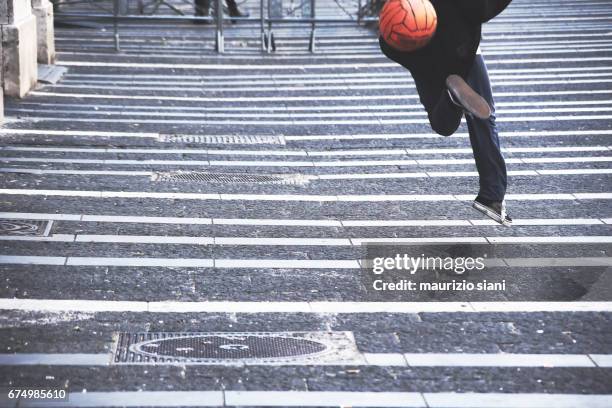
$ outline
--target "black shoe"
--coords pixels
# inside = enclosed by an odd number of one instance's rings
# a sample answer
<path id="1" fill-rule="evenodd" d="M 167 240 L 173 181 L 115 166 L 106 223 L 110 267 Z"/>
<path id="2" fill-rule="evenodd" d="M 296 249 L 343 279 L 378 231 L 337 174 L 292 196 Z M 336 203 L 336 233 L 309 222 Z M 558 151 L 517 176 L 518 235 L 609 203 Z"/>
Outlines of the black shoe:
<path id="1" fill-rule="evenodd" d="M 507 215 L 505 205 L 505 201 L 490 201 L 477 197 L 473 203 L 473 207 L 477 210 L 500 224 L 506 226 L 512 226 L 512 218 Z"/>
<path id="2" fill-rule="evenodd" d="M 491 108 L 484 98 L 477 93 L 458 75 L 449 75 L 446 80 L 446 84 L 449 96 L 453 103 L 468 113 L 480 119 L 487 119 L 491 116 L 492 112 Z"/>

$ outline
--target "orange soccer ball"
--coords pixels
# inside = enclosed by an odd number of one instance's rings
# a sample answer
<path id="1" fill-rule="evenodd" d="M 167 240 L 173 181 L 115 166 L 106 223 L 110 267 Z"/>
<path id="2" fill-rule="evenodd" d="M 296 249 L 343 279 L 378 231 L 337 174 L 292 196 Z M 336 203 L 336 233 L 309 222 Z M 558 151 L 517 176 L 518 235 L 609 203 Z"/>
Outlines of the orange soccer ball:
<path id="1" fill-rule="evenodd" d="M 388 45 L 398 50 L 407 52 L 414 51 L 425 46 L 431 39 L 435 33 L 437 25 L 437 16 L 434 8 L 429 0 L 388 0 L 382 9 L 379 16 L 379 26 L 380 32 L 383 38 Z"/>

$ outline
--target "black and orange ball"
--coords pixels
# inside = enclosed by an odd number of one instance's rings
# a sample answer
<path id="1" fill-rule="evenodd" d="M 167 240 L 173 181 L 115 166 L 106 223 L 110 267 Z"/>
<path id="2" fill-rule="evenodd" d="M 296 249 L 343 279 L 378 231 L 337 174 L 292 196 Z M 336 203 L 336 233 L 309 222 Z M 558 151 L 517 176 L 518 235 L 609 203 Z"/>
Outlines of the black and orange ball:
<path id="1" fill-rule="evenodd" d="M 388 0 L 382 9 L 379 16 L 379 30 L 385 42 L 390 46 L 400 51 L 408 52 L 417 50 L 427 45 L 435 33 L 437 26 L 437 16 L 434 8 L 429 0 Z"/>

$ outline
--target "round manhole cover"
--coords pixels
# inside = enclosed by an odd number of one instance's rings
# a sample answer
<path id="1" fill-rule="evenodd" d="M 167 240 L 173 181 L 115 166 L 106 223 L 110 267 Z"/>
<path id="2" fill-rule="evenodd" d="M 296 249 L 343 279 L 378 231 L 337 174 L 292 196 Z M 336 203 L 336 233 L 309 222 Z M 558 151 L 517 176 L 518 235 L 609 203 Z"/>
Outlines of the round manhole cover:
<path id="1" fill-rule="evenodd" d="M 267 359 L 302 357 L 324 352 L 327 348 L 327 344 L 308 339 L 296 337 L 271 335 L 196 335 L 150 340 L 132 345 L 132 351 L 153 357 L 160 358 L 220 360 Z"/>

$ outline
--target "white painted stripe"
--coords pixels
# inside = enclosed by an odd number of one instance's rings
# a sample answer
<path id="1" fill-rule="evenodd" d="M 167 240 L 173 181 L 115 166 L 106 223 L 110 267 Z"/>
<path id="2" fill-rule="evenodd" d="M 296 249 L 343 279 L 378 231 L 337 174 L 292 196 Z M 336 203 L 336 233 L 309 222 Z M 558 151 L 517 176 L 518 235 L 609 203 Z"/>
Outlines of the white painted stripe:
<path id="1" fill-rule="evenodd" d="M 47 265 L 88 266 L 155 267 L 220 268 L 275 268 L 308 269 L 360 269 L 359 260 L 319 260 L 297 259 L 210 259 L 184 258 L 144 258 L 136 257 L 132 258 L 120 257 L 71 257 L 17 256 L 1 255 L 0 264 L 24 264 Z"/>
<path id="2" fill-rule="evenodd" d="M 214 264 L 216 268 L 280 268 L 303 269 L 356 269 L 360 268 L 358 260 L 328 260 L 282 259 L 277 260 L 273 259 L 215 259 Z"/>
<path id="3" fill-rule="evenodd" d="M 592 200 L 590 199 L 599 200 L 603 200 L 612 199 L 612 193 L 575 193 L 574 195 L 577 199 L 582 200 Z"/>
<path id="4" fill-rule="evenodd" d="M 280 406 L 325 407 L 426 407 L 421 393 L 413 392 L 362 392 L 318 391 L 225 391 L 225 405 L 230 406 Z"/>
<path id="5" fill-rule="evenodd" d="M 77 214 L 64 214 L 42 213 L 28 213 L 6 212 L 0 212 L 0 218 L 17 219 L 26 219 L 45 220 L 68 221 L 80 221 L 82 216 Z"/>
<path id="6" fill-rule="evenodd" d="M 525 236 L 521 237 L 487 237 L 487 240 L 492 243 L 500 244 L 505 243 L 505 244 L 512 243 L 540 243 L 544 244 L 549 243 L 576 243 L 574 244 L 583 243 L 612 243 L 612 236 L 580 236 L 566 237 L 552 236 L 542 237 Z"/>
<path id="7" fill-rule="evenodd" d="M 418 367 L 490 367 L 595 367 L 595 363 L 590 359 L 588 355 L 568 354 L 508 354 L 504 353 L 486 354 L 464 353 L 405 353 L 404 356 L 409 366 Z"/>
<path id="8" fill-rule="evenodd" d="M 99 73 L 67 73 L 63 81 L 77 82 L 75 80 L 97 83 L 97 79 L 102 79 L 100 83 L 108 83 L 123 82 L 127 83 L 142 82 L 146 80 L 157 80 L 149 83 L 162 83 L 170 78 L 174 81 L 183 80 L 190 80 L 201 85 L 207 83 L 226 83 L 231 84 L 233 80 L 239 79 L 251 83 L 266 80 L 272 81 L 287 80 L 297 81 L 307 79 L 336 79 L 369 78 L 375 79 L 392 77 L 397 78 L 406 78 L 406 71 L 398 65 L 393 65 L 390 70 L 361 72 L 357 71 L 347 71 L 339 73 L 308 73 L 303 71 L 287 74 L 278 72 L 265 74 L 253 74 L 246 72 L 238 74 L 219 74 L 179 75 L 175 73 L 170 77 L 166 75 L 141 73 L 129 74 Z M 528 77 L 544 75 L 585 76 L 596 75 L 605 70 L 604 75 L 612 72 L 612 66 L 551 67 L 546 66 L 533 68 L 489 69 L 488 71 L 491 77 L 497 77 L 510 74 L 514 77 L 518 77 L 522 74 L 530 74 L 521 76 Z M 546 42 L 548 44 L 559 44 L 558 40 Z M 572 37 L 578 35 L 573 33 Z"/>
<path id="9" fill-rule="evenodd" d="M 62 58 L 62 66 L 69 66 L 105 67 L 124 68 L 173 69 L 210 70 L 232 70 L 269 71 L 315 69 L 328 69 L 343 68 L 348 69 L 371 68 L 384 68 L 393 67 L 396 65 L 388 62 L 358 63 L 351 63 L 350 60 L 368 59 L 385 60 L 381 53 L 360 55 L 348 54 L 335 54 L 327 56 L 318 56 L 319 59 L 328 60 L 337 59 L 347 61 L 349 63 L 299 64 L 206 64 L 138 62 L 108 62 L 92 61 L 90 57 L 97 56 L 108 57 L 108 53 L 80 53 L 62 52 L 61 55 L 68 57 L 72 55 L 86 59 L 82 61 L 75 60 L 71 61 L 66 58 Z M 487 65 L 497 65 L 541 64 L 558 62 L 562 63 L 577 62 L 595 62 L 612 61 L 612 57 L 607 57 L 562 58 L 531 58 L 487 59 Z M 274 60 L 312 60 L 312 55 L 276 55 Z M 261 60 L 260 55 L 252 56 L 245 54 L 237 56 L 227 55 L 223 58 L 228 60 L 237 59 L 241 61 L 252 60 Z M 605 49 L 581 50 L 572 48 L 565 51 L 559 51 L 555 53 L 565 53 L 594 52 L 609 51 Z M 130 58 L 151 59 L 150 55 L 130 54 Z M 200 59 L 201 56 L 183 55 L 182 59 Z M 158 59 L 169 58 L 176 59 L 176 56 L 155 55 Z M 513 55 L 506 53 L 488 52 L 488 55 Z M 520 54 L 531 54 L 522 51 Z"/>
<path id="10" fill-rule="evenodd" d="M 351 140 L 374 139 L 438 139 L 441 137 L 432 133 L 410 134 L 347 134 L 325 135 L 313 135 L 285 136 L 285 141 L 331 140 Z M 500 136 L 505 138 L 510 137 L 549 137 L 572 136 L 612 136 L 612 130 L 574 130 L 570 131 L 521 131 L 501 132 Z M 468 138 L 468 133 L 456 133 L 449 138 Z"/>
<path id="11" fill-rule="evenodd" d="M 498 353 L 487 354 L 461 353 L 362 353 L 363 362 L 355 361 L 349 365 L 364 365 L 389 367 L 393 366 L 432 367 L 546 367 L 550 368 L 569 367 L 605 367 L 607 362 L 612 361 L 612 355 L 564 354 L 520 354 Z M 46 365 L 63 366 L 76 366 L 80 365 L 95 366 L 107 366 L 111 364 L 111 356 L 107 353 L 93 354 L 77 353 L 73 354 L 63 353 L 17 353 L 13 354 L 0 354 L 0 366 Z M 319 362 L 315 360 L 305 364 L 309 366 L 318 366 Z M 259 365 L 255 361 L 247 365 Z M 177 365 L 183 365 L 180 361 Z M 596 364 L 597 361 L 603 365 Z"/>
<path id="12" fill-rule="evenodd" d="M 130 235 L 55 234 L 49 237 L 10 235 L 0 235 L 0 241 L 72 242 L 81 243 L 124 243 L 178 245 L 230 245 L 253 246 L 357 246 L 369 243 L 476 243 L 484 244 L 491 243 L 501 244 L 516 243 L 540 243 L 544 244 L 555 243 L 575 244 L 584 243 L 612 243 L 612 236 L 566 236 L 544 237 L 530 236 L 508 237 L 408 237 L 326 238 L 309 237 L 303 238 L 282 237 L 284 238 L 262 237 L 203 237 L 179 236 Z M 472 225 L 491 226 L 498 226 L 492 221 L 483 220 L 471 224 L 467 221 L 463 223 L 454 223 L 453 226 L 468 226 Z M 403 226 L 439 226 L 447 224 L 438 224 L 425 222 L 404 223 Z M 581 222 L 574 224 L 532 224 L 535 225 L 588 225 L 603 224 L 600 222 Z M 398 226 L 397 224 L 386 222 L 378 223 L 374 221 L 368 226 Z"/>
<path id="13" fill-rule="evenodd" d="M 256 96 L 250 97 L 246 96 L 236 97 L 208 97 L 170 96 L 154 95 L 155 100 L 164 100 L 198 102 L 267 102 L 276 101 L 280 102 L 295 101 L 335 101 L 344 100 L 354 102 L 356 97 L 354 95 L 344 96 L 337 95 L 331 96 L 320 95 L 316 96 Z M 28 95 L 61 98 L 102 99 L 106 101 L 114 99 L 129 100 L 141 100 L 150 101 L 153 96 L 143 95 L 100 95 L 85 93 L 64 93 L 41 91 L 31 91 Z M 540 97 L 544 96 L 577 95 L 612 94 L 612 90 L 595 90 L 591 89 L 589 90 L 528 91 L 516 92 L 496 92 L 496 98 L 524 96 L 535 96 Z M 399 100 L 404 101 L 412 99 L 418 100 L 418 95 L 414 94 L 410 95 L 359 95 L 359 100 Z"/>
<path id="14" fill-rule="evenodd" d="M 590 357 L 598 367 L 612 368 L 612 355 L 596 354 L 589 354 Z"/>
<path id="15" fill-rule="evenodd" d="M 506 408 L 511 407 L 534 408 L 576 408 L 580 407 L 599 408 L 607 408 L 612 400 L 612 396 L 595 394 L 567 394 L 447 393 L 389 392 L 299 391 L 145 391 L 129 392 L 125 391 L 105 392 L 70 393 L 69 400 L 49 403 L 48 407 L 75 407 L 148 406 L 152 407 L 169 406 L 243 406 L 249 405 L 268 406 L 336 407 L 341 406 L 366 407 L 413 407 L 446 408 Z M 31 406 L 25 401 L 21 401 L 19 406 Z M 11 407 L 17 406 L 17 401 L 10 401 Z"/>
<path id="16" fill-rule="evenodd" d="M 0 354 L 0 366 L 6 366 L 11 365 L 15 366 L 28 365 L 68 365 L 75 366 L 84 365 L 88 366 L 107 365 L 111 364 L 111 355 L 107 353 L 106 354 L 62 353 L 51 354 L 41 353 L 17 353 L 15 354 Z"/>
<path id="17" fill-rule="evenodd" d="M 188 112 L 194 114 L 240 112 L 256 112 L 261 111 L 261 107 L 247 106 L 221 106 L 217 105 L 211 106 L 166 106 L 162 107 L 145 105 L 113 105 L 108 103 L 98 104 L 49 103 L 45 102 L 20 102 L 19 107 L 28 106 L 33 109 L 14 108 L 6 110 L 16 112 L 38 112 L 43 107 L 48 107 L 50 111 L 70 113 L 76 112 L 80 109 L 88 108 L 87 113 L 100 112 L 94 109 L 104 107 L 105 112 L 124 115 L 143 111 L 148 114 L 153 111 L 161 113 Z M 316 104 L 295 106 L 282 104 L 266 107 L 266 111 L 291 113 L 295 112 L 324 111 L 338 112 L 353 111 L 365 111 L 380 114 L 389 111 L 401 111 L 410 110 L 421 111 L 423 107 L 416 100 L 414 104 L 399 103 L 391 104 L 327 105 L 321 106 Z M 536 100 L 528 102 L 522 101 L 501 101 L 496 103 L 497 108 L 512 107 L 557 106 L 571 106 L 580 108 L 591 106 L 599 107 L 612 104 L 611 100 L 586 100 Z M 59 107 L 69 107 L 74 109 L 59 110 Z"/>
<path id="18" fill-rule="evenodd" d="M 371 237 L 369 238 L 351 238 L 352 245 L 362 245 L 370 243 L 408 244 L 415 243 L 460 243 L 483 244 L 488 244 L 487 238 L 483 237 L 431 237 L 425 238 L 421 237 L 415 238 L 381 238 Z"/>
<path id="19" fill-rule="evenodd" d="M 343 222 L 336 220 L 310 220 L 306 219 L 302 220 L 296 219 L 229 219 L 215 218 L 211 221 L 216 225 L 246 225 L 269 226 L 304 226 L 327 227 L 341 227 Z"/>
<path id="20" fill-rule="evenodd" d="M 67 257 L 66 265 L 71 266 L 139 266 L 162 267 L 183 267 L 210 268 L 214 267 L 214 261 L 210 259 L 168 258 L 131 258 L 109 257 Z"/>
<path id="21" fill-rule="evenodd" d="M 604 43 L 609 41 L 610 33 L 572 33 L 571 37 L 576 40 L 567 40 L 563 34 L 509 35 L 495 35 L 490 29 L 496 27 L 486 26 L 486 43 L 488 47 L 500 45 L 540 45 Z M 131 35 L 126 38 L 122 38 L 122 45 L 134 49 L 169 50 L 162 46 L 168 44 L 173 46 L 188 45 L 188 47 L 182 47 L 179 49 L 192 51 L 206 45 L 213 45 L 213 39 L 205 38 L 197 40 L 193 38 L 169 38 L 164 42 L 140 38 Z M 379 45 L 376 37 L 365 35 L 357 35 L 354 31 L 347 35 L 342 37 L 342 45 L 348 44 L 348 46 L 337 46 L 338 40 L 336 36 L 325 36 L 317 38 L 317 44 L 321 45 L 325 44 L 324 50 L 349 49 L 356 47 L 375 47 Z M 88 37 L 87 45 L 96 44 L 100 48 L 113 44 L 114 40 L 110 38 Z M 76 41 L 71 37 L 63 37 L 58 30 L 57 42 L 64 42 L 64 47 L 71 45 L 81 45 L 81 39 Z M 308 45 L 308 39 L 299 38 L 283 38 L 283 44 L 298 45 Z M 591 9 L 591 13 L 598 12 L 602 14 L 607 14 L 607 9 Z M 506 40 L 529 39 L 527 43 Z M 69 73 L 69 77 L 88 75 L 80 74 Z M 556 11 L 546 10 L 547 15 L 554 15 Z M 304 48 L 286 47 L 292 50 L 298 49 L 304 52 Z M 528 13 L 512 13 L 512 15 L 528 15 Z M 149 48 L 144 46 L 148 44 L 155 44 Z M 556 40 L 541 40 L 547 38 L 553 38 Z M 583 3 L 584 7 L 593 4 Z M 539 4 L 539 9 L 546 9 Z M 504 17 L 499 17 L 496 23 Z M 287 49 L 283 47 L 281 51 Z"/>
<path id="22" fill-rule="evenodd" d="M 407 363 L 404 357 L 401 353 L 363 353 L 363 356 L 367 364 L 367 365 L 378 366 L 407 366 Z"/>
<path id="23" fill-rule="evenodd" d="M 303 175 L 304 180 L 315 181 L 320 180 L 366 180 L 389 179 L 426 178 L 480 177 L 477 172 L 456 172 L 405 172 L 383 173 L 359 173 L 323 174 Z M 61 170 L 51 169 L 19 168 L 0 168 L 0 173 L 30 174 L 43 175 L 85 175 L 108 176 L 143 177 L 152 177 L 156 172 L 138 171 Z M 607 174 L 612 174 L 612 169 L 557 169 L 553 170 L 510 170 L 506 173 L 511 176 L 580 175 Z M 506 159 L 506 162 L 514 163 L 519 162 L 519 160 Z M 466 164 L 474 160 L 465 160 Z M 456 163 L 442 163 L 445 164 L 458 164 Z"/>
<path id="24" fill-rule="evenodd" d="M 44 135 L 48 136 L 52 135 L 57 136 L 84 136 L 107 137 L 127 137 L 150 138 L 155 138 L 159 137 L 159 133 L 137 132 L 94 131 L 78 130 L 64 130 L 42 129 L 12 129 L 4 128 L 0 130 L 0 134 L 5 135 Z"/>
<path id="25" fill-rule="evenodd" d="M 99 235 L 77 234 L 75 241 L 78 242 L 101 243 L 131 243 L 154 244 L 173 244 L 196 245 L 211 245 L 215 243 L 215 239 L 211 237 L 200 237 L 178 236 L 154 236 L 132 235 Z"/>
<path id="26" fill-rule="evenodd" d="M 523 54 L 516 52 L 502 53 L 498 51 L 566 50 L 570 51 L 576 49 L 592 49 L 596 47 L 606 47 L 610 45 L 610 38 L 598 40 L 564 41 L 554 42 L 546 41 L 512 42 L 495 42 L 487 41 L 483 43 L 482 47 L 487 55 Z M 371 55 L 380 54 L 380 49 L 376 41 L 364 41 L 367 39 L 351 39 L 352 41 L 343 38 L 337 41 L 342 45 L 337 45 L 328 41 L 317 39 L 318 49 L 317 56 L 325 55 L 325 56 L 338 54 L 343 55 L 349 54 L 354 55 Z M 193 46 L 194 42 L 179 43 L 175 41 L 171 49 L 160 44 L 145 44 L 134 41 L 122 41 L 121 47 L 123 51 L 127 51 L 130 55 L 137 54 L 164 54 L 180 57 L 187 56 L 198 48 Z M 99 53 L 109 48 L 107 44 L 93 44 L 89 43 L 85 46 L 73 42 L 64 45 L 63 50 L 72 55 L 86 55 L 90 53 Z M 306 54 L 304 45 L 307 44 L 303 41 L 283 41 L 283 47 L 274 56 L 302 56 Z M 213 44 L 210 42 L 200 41 L 199 46 Z"/>
<path id="27" fill-rule="evenodd" d="M 79 216 L 81 221 L 90 222 L 135 223 L 172 224 L 190 224 L 205 225 L 212 224 L 212 219 L 208 218 L 201 218 L 163 217 L 132 216 L 108 215 L 90 215 L 84 214 Z"/>
<path id="28" fill-rule="evenodd" d="M 396 227 L 413 226 L 470 226 L 471 224 L 469 220 L 342 220 L 342 225 L 346 227 L 380 227 L 387 226 L 391 227 L 396 226 Z"/>
<path id="29" fill-rule="evenodd" d="M 243 391 L 220 390 L 216 391 L 129 391 L 70 393 L 68 401 L 49 402 L 48 407 L 110 407 L 120 406 L 127 407 L 146 406 L 150 407 L 242 406 L 328 407 L 353 407 L 452 408 L 551 408 L 608 408 L 612 402 L 612 395 L 590 394 L 515 393 L 451 393 L 389 392 L 314 391 Z M 24 400 L 19 402 L 19 406 L 34 406 Z M 17 401 L 7 401 L 9 407 L 17 407 Z"/>
<path id="30" fill-rule="evenodd" d="M 214 245 L 242 245 L 246 246 L 255 245 L 286 246 L 286 245 L 309 246 L 351 246 L 352 244 L 350 239 L 346 238 L 291 238 L 287 237 L 281 238 L 267 238 L 259 237 L 255 238 L 249 237 L 214 237 Z"/>
<path id="31" fill-rule="evenodd" d="M 138 267 L 142 266 L 151 267 L 234 268 L 253 269 L 360 269 L 360 260 L 348 260 L 322 259 L 318 260 L 302 259 L 214 259 L 174 258 L 76 257 L 10 256 L 1 255 L 0 264 L 54 265 L 58 265 L 59 260 L 65 261 L 60 265 L 75 266 L 117 266 Z M 579 267 L 612 266 L 612 257 L 581 257 L 565 258 L 559 257 L 553 258 L 538 257 L 534 258 L 489 258 L 486 265 L 493 266 L 524 267 Z M 421 238 L 361 239 L 351 239 L 355 245 L 370 243 L 420 243 L 452 243 L 459 242 L 479 244 L 489 244 L 487 238 L 467 238 L 430 238 L 425 241 Z M 587 240 L 577 243 L 612 243 L 612 237 L 605 238 L 591 241 Z M 517 242 L 532 243 L 528 238 Z M 548 243 L 543 239 L 534 243 Z M 515 243 L 515 241 L 503 241 L 499 243 Z M 562 243 L 576 243 L 572 241 L 562 241 Z M 553 240 L 551 243 L 558 243 Z"/>
<path id="32" fill-rule="evenodd" d="M 299 82 L 295 81 L 269 81 L 276 84 L 272 86 L 264 86 L 264 81 L 248 84 L 251 86 L 241 86 L 239 81 L 234 82 L 233 86 L 206 86 L 205 91 L 210 92 L 237 92 L 241 93 L 256 92 L 290 92 L 346 90 L 378 90 L 401 89 L 415 89 L 414 83 L 407 80 L 403 83 L 385 84 L 390 81 L 372 79 L 369 83 L 361 85 L 363 81 L 338 79 L 340 80 L 324 80 Z M 141 85 L 132 82 L 128 84 L 96 85 L 96 89 L 132 92 L 136 90 L 141 91 L 168 92 L 188 92 L 201 93 L 201 84 L 188 83 L 182 86 L 149 86 Z M 612 82 L 612 79 L 601 78 L 595 79 L 566 79 L 562 78 L 533 80 L 498 80 L 492 79 L 496 86 L 513 86 L 517 87 L 541 85 L 599 84 Z M 52 88 L 56 90 L 65 89 L 69 90 L 76 89 L 92 89 L 92 84 L 66 84 L 62 82 Z M 91 112 L 84 111 L 80 113 L 103 114 L 103 112 Z"/>
<path id="33" fill-rule="evenodd" d="M 583 162 L 607 162 L 612 161 L 612 157 L 608 156 L 595 156 L 593 157 L 551 157 L 529 158 L 521 158 L 520 161 L 525 164 L 532 163 L 560 163 Z"/>
<path id="34" fill-rule="evenodd" d="M 604 174 L 608 174 L 612 173 L 611 169 L 559 169 L 555 170 L 537 170 L 538 175 L 583 175 Z M 511 172 L 508 172 L 509 175 Z"/>
<path id="35" fill-rule="evenodd" d="M 76 237 L 75 235 L 71 234 L 54 234 L 50 236 L 39 236 L 17 235 L 0 235 L 0 241 L 24 241 L 47 242 L 74 242 Z"/>
<path id="36" fill-rule="evenodd" d="M 612 395 L 566 394 L 514 394 L 502 393 L 494 394 L 472 393 L 425 393 L 423 394 L 429 408 L 506 408 L 510 407 L 517 408 L 604 408 L 609 407 L 612 403 Z"/>
<path id="37" fill-rule="evenodd" d="M 470 305 L 476 312 L 491 312 L 502 313 L 511 310 L 514 312 L 533 312 L 537 311 L 544 312 L 571 312 L 592 311 L 599 310 L 603 312 L 610 308 L 608 311 L 612 311 L 612 302 L 548 302 L 544 301 L 540 302 L 509 302 L 471 302 Z"/>
<path id="38" fill-rule="evenodd" d="M 604 224 L 604 221 L 599 219 L 588 219 L 581 218 L 577 219 L 517 219 L 513 220 L 513 226 L 528 226 L 551 225 L 599 225 Z M 491 225 L 498 226 L 499 224 L 492 220 L 486 220 L 470 220 L 471 224 L 476 226 Z"/>
<path id="39" fill-rule="evenodd" d="M 114 312 L 193 313 L 323 313 L 331 314 L 380 313 L 453 313 L 457 312 L 468 313 L 482 313 L 486 312 L 507 313 L 517 312 L 526 313 L 553 312 L 612 312 L 612 302 L 549 302 L 545 301 L 537 302 L 240 302 L 224 301 L 184 302 L 162 301 L 158 302 L 91 300 L 75 299 L 70 300 L 50 299 L 30 299 L 0 298 L 0 310 L 48 311 Z"/>
<path id="40" fill-rule="evenodd" d="M 143 171 L 123 171 L 101 170 L 74 170 L 64 169 L 60 170 L 52 169 L 19 168 L 0 168 L 0 173 L 34 174 L 37 175 L 86 175 L 109 176 L 120 176 L 133 177 L 131 176 L 149 177 L 153 175 L 153 172 Z"/>
<path id="41" fill-rule="evenodd" d="M 281 74 L 271 75 L 196 76 L 188 76 L 174 75 L 170 77 L 160 78 L 147 75 L 139 75 L 126 78 L 119 76 L 103 77 L 84 77 L 80 75 L 70 76 L 62 80 L 61 85 L 78 86 L 84 88 L 86 84 L 108 86 L 127 85 L 136 87 L 145 86 L 154 86 L 158 87 L 171 86 L 197 86 L 209 90 L 219 87 L 230 90 L 234 87 L 253 86 L 323 84 L 341 84 L 345 85 L 369 83 L 386 83 L 397 82 L 399 78 L 406 82 L 412 82 L 402 71 L 384 71 L 382 72 L 360 73 L 324 74 L 319 75 L 307 74 L 285 75 Z M 592 67 L 605 69 L 592 70 L 585 67 L 583 71 L 576 72 L 571 70 L 553 72 L 543 69 L 533 72 L 521 74 L 519 70 L 502 73 L 495 73 L 496 69 L 488 72 L 494 83 L 498 80 L 537 79 L 600 78 L 612 77 L 612 73 L 609 67 Z M 552 44 L 546 47 L 554 47 Z"/>
<path id="42" fill-rule="evenodd" d="M 284 120 L 213 120 L 209 119 L 193 120 L 165 119 L 140 119 L 135 122 L 145 124 L 180 124 L 203 125 L 236 125 L 269 126 L 275 125 L 290 126 L 338 125 L 377 125 L 384 124 L 388 125 L 411 124 L 429 124 L 429 119 L 395 119 L 374 118 L 361 120 L 354 119 L 340 120 L 294 120 L 290 119 Z M 558 115 L 556 116 L 518 116 L 514 117 L 504 116 L 497 118 L 497 122 L 536 122 L 588 120 L 595 121 L 612 119 L 612 115 Z M 113 119 L 97 118 L 77 118 L 34 116 L 28 116 L 28 121 L 107 123 L 134 123 L 135 119 L 123 119 L 117 118 Z M 15 122 L 19 122 L 20 118 L 7 116 L 6 119 Z"/>
<path id="43" fill-rule="evenodd" d="M 50 196 L 71 197 L 112 198 L 169 199 L 202 200 L 212 200 L 233 201 L 237 200 L 254 201 L 293 201 L 316 202 L 351 202 L 418 201 L 422 202 L 435 201 L 471 201 L 475 198 L 472 194 L 438 195 L 339 195 L 335 196 L 329 195 L 304 195 L 242 194 L 220 194 L 186 193 L 105 191 L 22 189 L 0 189 L 0 195 Z M 577 193 L 549 194 L 543 193 L 541 194 L 509 194 L 504 198 L 508 201 L 531 201 L 536 200 L 540 201 L 577 200 L 607 200 L 612 199 L 612 193 Z"/>
<path id="44" fill-rule="evenodd" d="M 463 154 L 472 154 L 472 148 L 440 148 L 418 149 L 376 149 L 362 150 L 358 149 L 348 150 L 321 150 L 317 151 L 309 150 L 241 150 L 219 149 L 200 149 L 190 148 L 186 149 L 126 148 L 97 148 L 55 147 L 50 146 L 40 147 L 9 145 L 0 146 L 0 150 L 9 151 L 61 152 L 76 152 L 94 154 L 124 154 L 128 153 L 145 154 L 169 154 L 216 155 L 243 156 L 306 156 L 315 157 L 338 156 L 385 156 L 396 155 Z M 517 147 L 501 148 L 502 152 L 513 153 L 540 153 L 563 152 L 606 152 L 611 150 L 609 146 L 545 146 L 541 147 Z"/>
<path id="45" fill-rule="evenodd" d="M 252 80 L 241 80 L 235 77 L 227 80 L 205 81 L 200 80 L 182 81 L 175 79 L 169 81 L 136 79 L 132 80 L 64 80 L 53 88 L 84 89 L 91 89 L 92 85 L 96 83 L 96 89 L 164 91 L 179 91 L 192 92 L 203 87 L 209 92 L 239 91 L 244 92 L 318 90 L 359 89 L 394 89 L 383 84 L 397 83 L 399 89 L 414 89 L 414 82 L 404 75 L 390 73 L 386 75 L 373 73 L 370 77 L 352 77 L 348 75 L 338 76 L 328 79 L 318 77 L 295 79 L 279 79 L 275 77 L 268 79 Z M 496 86 L 507 85 L 521 85 L 596 83 L 609 82 L 608 77 L 612 76 L 610 72 L 589 72 L 587 73 L 529 74 L 525 75 L 491 75 L 490 78 Z M 78 110 L 79 113 L 101 114 L 108 111 L 100 110 Z M 34 109 L 17 108 L 12 110 L 18 110 L 24 112 L 34 112 Z M 366 88 L 360 84 L 369 84 L 373 86 Z M 127 109 L 136 109 L 131 106 Z M 602 81 L 595 80 L 600 77 Z"/>
<path id="46" fill-rule="evenodd" d="M 343 220 L 321 219 L 241 219 L 178 217 L 158 217 L 106 215 L 36 213 L 0 212 L 0 218 L 69 221 L 121 223 L 166 224 L 207 225 L 211 224 L 224 225 L 271 226 L 353 227 L 374 227 L 387 226 L 391 227 L 414 226 L 440 226 L 499 225 L 491 220 L 482 220 L 478 219 L 468 220 L 455 219 L 433 220 L 421 220 L 417 219 L 409 220 L 402 219 L 380 220 Z M 558 218 L 538 219 L 514 219 L 513 225 L 535 226 L 540 225 L 593 225 L 612 224 L 612 219 L 582 218 Z"/>
<path id="47" fill-rule="evenodd" d="M 0 255 L 0 264 L 17 264 L 40 265 L 64 265 L 66 261 L 66 257 L 55 257 L 33 256 L 18 256 Z"/>
<path id="48" fill-rule="evenodd" d="M 129 391 L 107 392 L 73 392 L 69 393 L 68 401 L 45 401 L 46 407 L 77 407 L 81 408 L 90 407 L 138 407 L 142 406 L 153 407 L 177 407 L 184 406 L 188 407 L 209 406 L 224 406 L 225 399 L 223 391 Z M 19 400 L 19 407 L 35 406 L 41 406 L 33 401 L 31 406 L 27 400 Z"/>

